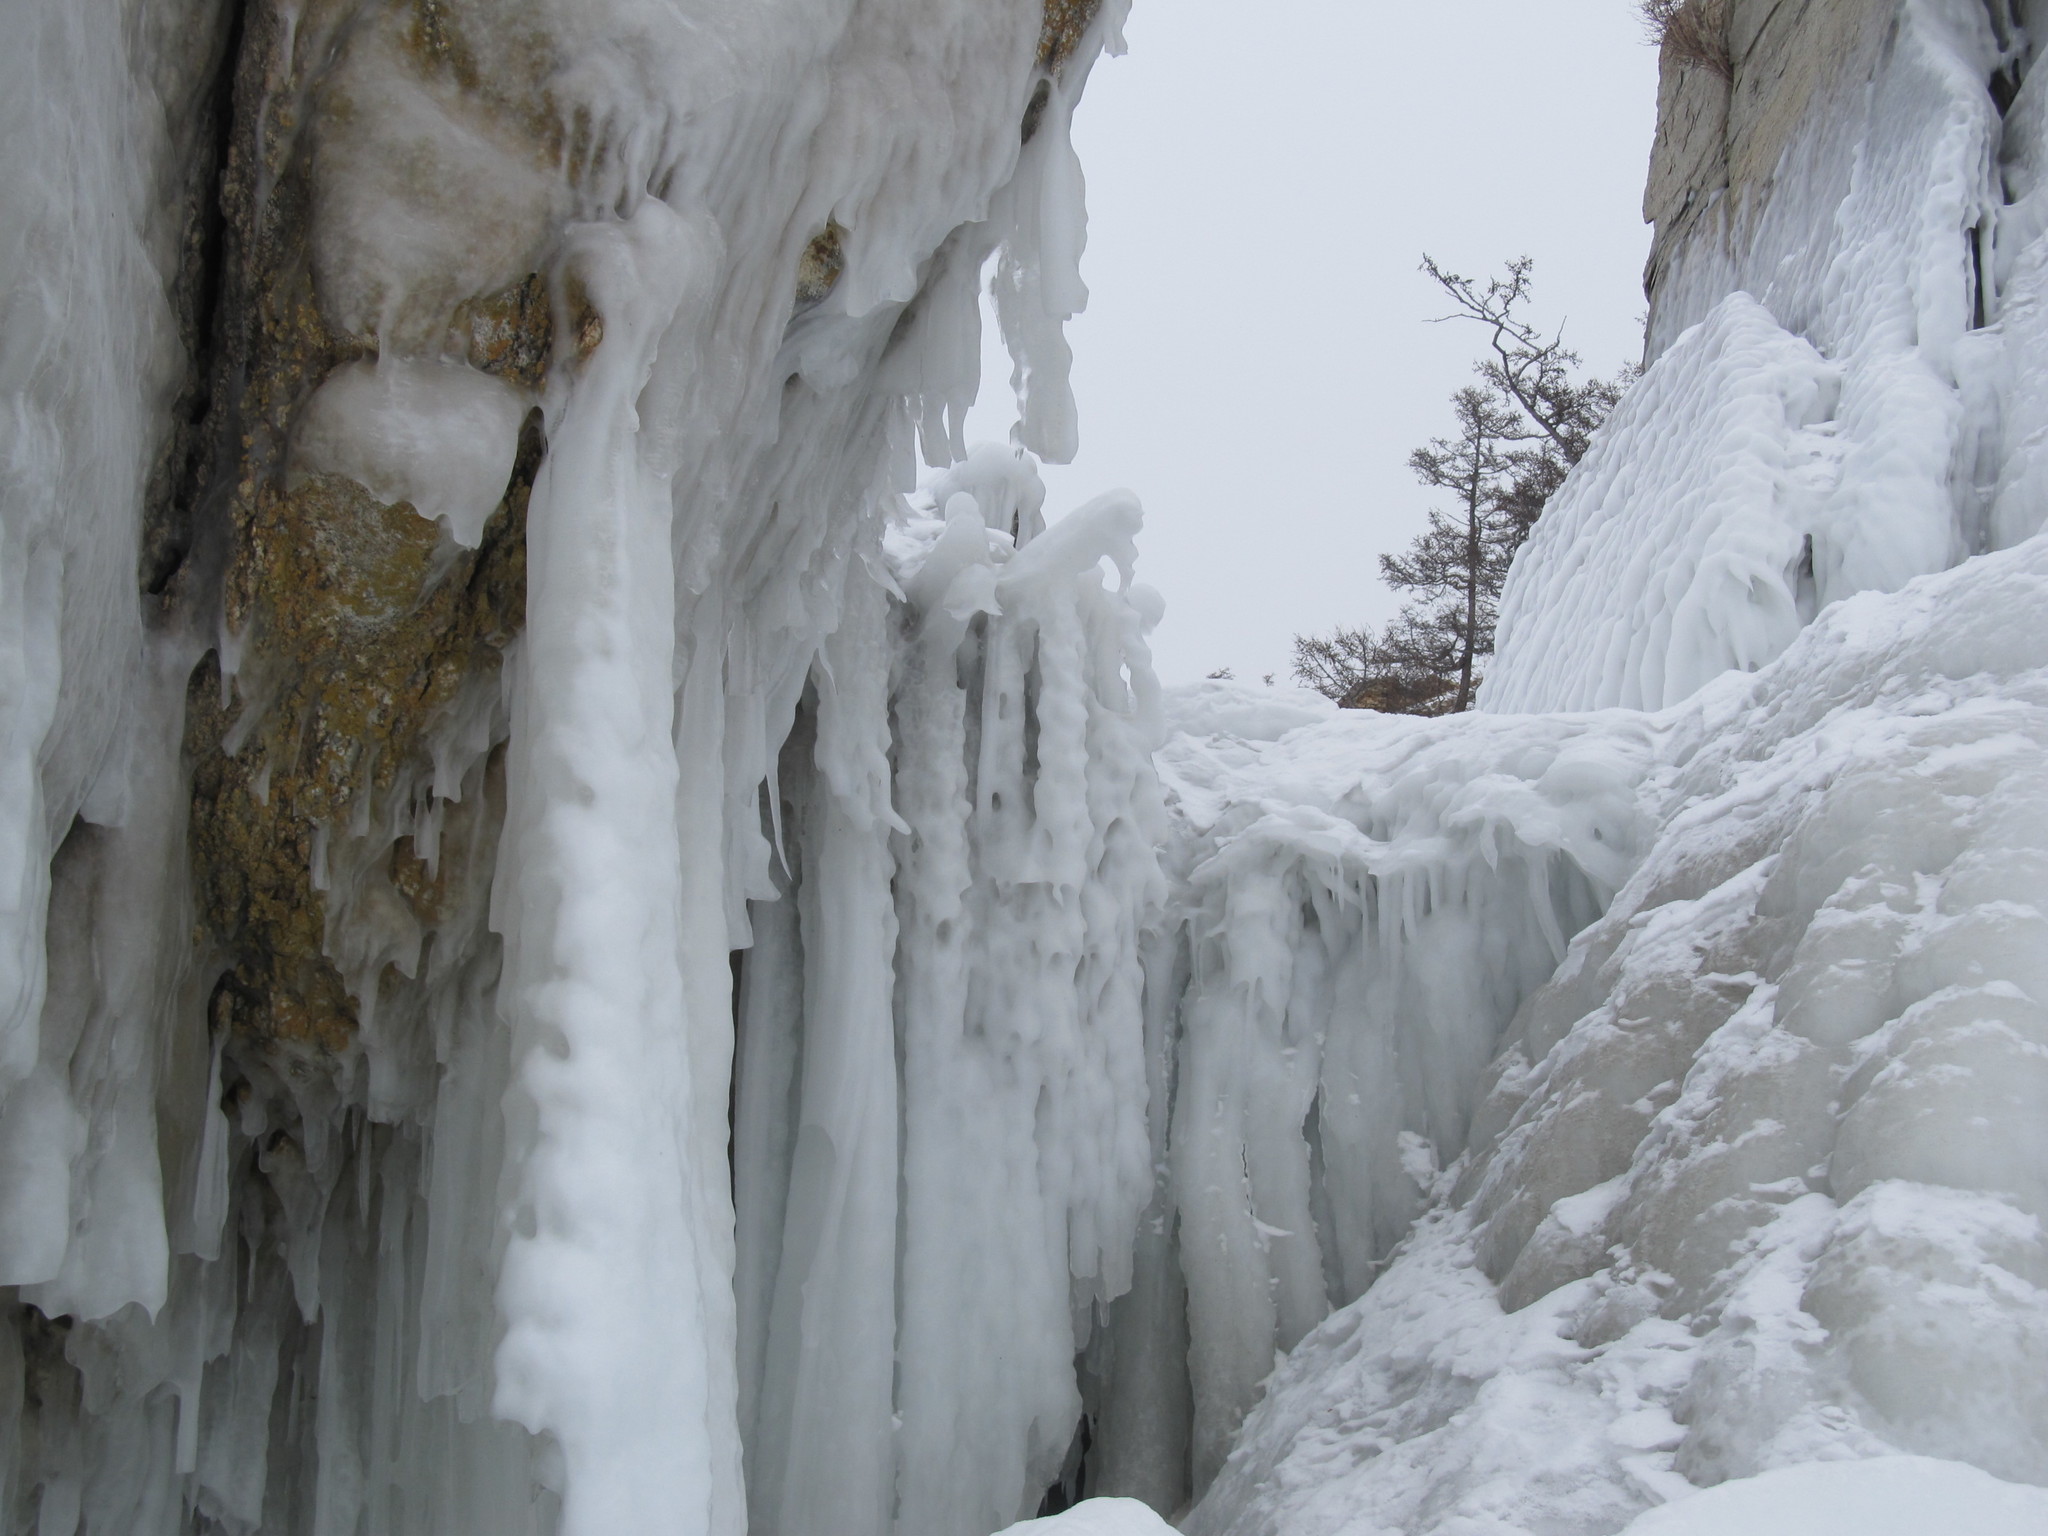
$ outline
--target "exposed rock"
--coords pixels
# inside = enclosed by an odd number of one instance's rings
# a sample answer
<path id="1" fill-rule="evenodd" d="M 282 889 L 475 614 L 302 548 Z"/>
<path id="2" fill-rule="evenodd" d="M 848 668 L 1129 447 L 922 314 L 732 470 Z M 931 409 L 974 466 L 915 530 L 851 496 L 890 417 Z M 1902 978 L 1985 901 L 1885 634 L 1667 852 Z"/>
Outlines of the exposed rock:
<path id="1" fill-rule="evenodd" d="M 1100 0 L 1046 0 L 1043 26 L 1038 51 L 1039 65 L 1056 73 L 1074 52 L 1100 9 Z"/>
<path id="2" fill-rule="evenodd" d="M 263 489 L 237 563 L 260 647 L 245 663 L 234 702 L 223 703 L 218 664 L 211 656 L 194 678 L 187 710 L 187 749 L 194 771 L 192 847 L 202 920 L 230 963 L 231 1022 L 238 1035 L 260 1043 L 281 1038 L 335 1052 L 351 1043 L 358 1010 L 328 953 L 326 909 L 320 892 L 351 834 L 389 847 L 393 884 L 428 928 L 443 916 L 423 859 L 397 850 L 387 830 L 390 801 L 424 776 L 431 737 L 476 690 L 495 694 L 501 649 L 519 630 L 524 610 L 524 508 L 543 449 L 537 414 L 528 423 L 511 489 L 476 551 L 453 550 L 439 529 L 403 503 L 385 506 L 342 477 L 313 477 L 295 490 Z"/>
<path id="3" fill-rule="evenodd" d="M 809 241 L 799 261 L 796 283 L 796 300 L 799 307 L 807 307 L 821 302 L 836 286 L 845 266 L 844 231 L 835 221 L 828 221 L 827 226 Z"/>
<path id="4" fill-rule="evenodd" d="M 1897 7 L 1886 0 L 1726 0 L 1724 29 L 1731 70 L 1726 78 L 1667 44 L 1662 57 L 1657 131 L 1644 201 L 1644 218 L 1657 226 L 1644 282 L 1653 295 L 1678 250 L 1695 237 L 1733 240 L 1740 235 L 1740 223 L 1769 197 L 1780 162 L 1813 106 L 1867 79 L 1884 46 Z"/>
<path id="5" fill-rule="evenodd" d="M 457 324 L 467 330 L 469 341 L 467 357 L 471 366 L 535 392 L 540 388 L 552 347 L 552 320 L 546 290 L 538 274 L 531 274 L 509 287 L 459 306 Z"/>
<path id="6" fill-rule="evenodd" d="M 409 289 L 358 242 L 322 252 L 315 235 L 334 194 L 317 172 L 321 155 L 349 133 L 404 134 L 403 114 L 349 96 L 349 60 L 365 49 L 398 47 L 417 85 L 445 110 L 469 112 L 505 145 L 523 133 L 532 158 L 558 143 L 528 71 L 485 73 L 465 39 L 466 8 L 423 0 L 409 14 L 330 49 L 346 7 L 316 5 L 290 25 L 268 0 L 257 0 L 245 23 L 224 189 L 223 323 L 211 421 L 227 503 L 223 618 L 240 654 L 225 686 L 219 657 L 208 655 L 189 688 L 185 749 L 194 781 L 190 847 L 201 928 L 226 967 L 213 1010 L 240 1054 L 296 1053 L 299 1069 L 348 1051 L 369 989 L 398 983 L 343 975 L 333 956 L 335 903 L 397 903 L 424 932 L 448 916 L 443 867 L 392 830 L 430 774 L 434 736 L 495 701 L 501 650 L 524 622 L 524 507 L 545 447 L 537 411 L 527 420 L 509 490 L 474 550 L 463 550 L 406 502 L 386 503 L 341 475 L 284 476 L 296 416 L 327 374 L 400 339 L 441 339 L 474 368 L 536 393 L 554 347 L 550 297 L 536 272 L 501 280 L 507 250 L 531 267 L 517 238 L 477 260 L 438 262 L 446 281 Z M 394 155 L 429 197 L 449 196 L 461 167 Z M 580 358 L 603 332 L 587 301 L 567 296 Z M 515 27 L 493 45 L 492 62 L 522 58 Z M 341 880 L 384 887 L 390 900 L 323 888 Z M 381 163 L 356 144 L 353 163 Z"/>

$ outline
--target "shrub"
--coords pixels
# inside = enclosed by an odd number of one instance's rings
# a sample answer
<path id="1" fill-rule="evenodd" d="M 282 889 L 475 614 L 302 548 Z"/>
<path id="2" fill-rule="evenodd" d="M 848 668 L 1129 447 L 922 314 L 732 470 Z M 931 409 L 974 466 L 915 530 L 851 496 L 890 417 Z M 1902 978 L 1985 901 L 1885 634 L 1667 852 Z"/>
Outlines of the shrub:
<path id="1" fill-rule="evenodd" d="M 1733 61 L 1727 38 L 1727 0 L 1638 0 L 1638 7 L 1650 38 L 1681 64 L 1707 69 L 1725 80 L 1733 80 Z"/>

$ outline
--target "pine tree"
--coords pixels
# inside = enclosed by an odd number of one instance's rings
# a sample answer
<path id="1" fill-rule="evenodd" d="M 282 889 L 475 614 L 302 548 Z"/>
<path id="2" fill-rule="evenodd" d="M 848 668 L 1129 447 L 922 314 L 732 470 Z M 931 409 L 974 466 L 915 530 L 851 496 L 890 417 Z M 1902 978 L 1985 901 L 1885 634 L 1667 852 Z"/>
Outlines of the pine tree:
<path id="1" fill-rule="evenodd" d="M 1453 312 L 1439 319 L 1476 322 L 1488 332 L 1488 349 L 1474 366 L 1479 381 L 1451 397 L 1458 431 L 1414 451 L 1409 462 L 1422 484 L 1451 494 L 1451 508 L 1431 508 L 1428 528 L 1399 556 L 1381 556 L 1381 575 L 1388 585 L 1417 595 L 1384 630 L 1340 628 L 1328 635 L 1295 637 L 1296 679 L 1348 706 L 1419 715 L 1461 711 L 1471 707 L 1484 659 L 1492 653 L 1498 601 L 1513 556 L 1632 378 L 1632 369 L 1613 380 L 1579 378 L 1580 359 L 1559 334 L 1540 333 L 1522 314 L 1530 296 L 1532 263 L 1525 256 L 1509 263 L 1504 275 L 1480 282 L 1450 271 L 1425 255 L 1422 268 L 1453 301 Z"/>
<path id="2" fill-rule="evenodd" d="M 1411 454 L 1409 465 L 1423 485 L 1451 493 L 1453 509 L 1430 508 L 1428 528 L 1400 555 L 1381 555 L 1381 576 L 1390 587 L 1416 593 L 1422 601 L 1410 605 L 1408 622 L 1388 637 L 1416 663 L 1456 679 L 1452 713 L 1470 708 L 1479 659 L 1491 654 L 1499 593 L 1523 531 L 1516 516 L 1503 508 L 1518 470 L 1513 445 L 1521 432 L 1522 420 L 1493 389 L 1468 385 L 1452 398 L 1459 430 L 1455 437 L 1434 439 Z"/>
<path id="3" fill-rule="evenodd" d="M 1563 342 L 1562 331 L 1545 337 L 1520 312 L 1531 296 L 1533 261 L 1525 255 L 1510 262 L 1504 276 L 1489 278 L 1485 283 L 1454 273 L 1425 254 L 1421 268 L 1453 301 L 1455 309 L 1435 322 L 1474 321 L 1488 331 L 1488 351 L 1474 367 L 1482 381 L 1520 409 L 1525 419 L 1517 436 L 1537 445 L 1537 453 L 1567 469 L 1583 458 L 1594 432 L 1616 403 L 1633 372 L 1625 369 L 1620 382 L 1573 377 L 1582 359 Z"/>

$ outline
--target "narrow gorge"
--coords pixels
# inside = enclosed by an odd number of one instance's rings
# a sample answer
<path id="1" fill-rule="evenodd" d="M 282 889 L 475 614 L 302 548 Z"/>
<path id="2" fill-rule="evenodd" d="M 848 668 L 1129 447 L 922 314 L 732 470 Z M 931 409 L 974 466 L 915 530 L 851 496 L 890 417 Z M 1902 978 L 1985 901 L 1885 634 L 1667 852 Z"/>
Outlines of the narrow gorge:
<path id="1" fill-rule="evenodd" d="M 0 1536 L 987 1536 L 1042 1515 L 1049 1536 L 1551 1536 L 1726 1536 L 1771 1498 L 2010 1512 L 2012 1531 L 2048 1527 L 2048 184 L 2048 5 L 2018 0 L 1689 0 L 1713 51 L 1667 45 L 1644 213 L 1654 224 L 1646 366 L 1516 557 L 1477 711 L 1410 719 L 1223 680 L 1162 688 L 1147 643 L 1168 601 L 1139 580 L 1145 514 L 1128 491 L 1050 509 L 1038 464 L 1072 459 L 1078 432 L 1063 325 L 1082 309 L 1086 209 L 1072 115 L 1128 0 L 20 0 L 0 83 L 0 1192 Z M 1015 370 L 1014 443 L 970 444 L 987 291 Z"/>

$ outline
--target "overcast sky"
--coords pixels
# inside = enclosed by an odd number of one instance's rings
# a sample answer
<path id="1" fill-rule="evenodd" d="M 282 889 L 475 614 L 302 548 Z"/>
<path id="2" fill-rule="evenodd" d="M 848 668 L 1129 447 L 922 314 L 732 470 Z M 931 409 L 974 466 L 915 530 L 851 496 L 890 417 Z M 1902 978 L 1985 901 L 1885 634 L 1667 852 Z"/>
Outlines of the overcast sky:
<path id="1" fill-rule="evenodd" d="M 1447 396 L 1464 382 L 1482 339 L 1478 331 L 1425 323 L 1444 309 L 1417 268 L 1423 252 L 1474 276 L 1525 253 L 1536 260 L 1537 309 L 1603 374 L 1639 354 L 1646 233 L 1639 204 L 1654 123 L 1655 59 L 1626 0 L 1136 0 L 1127 29 L 1128 55 L 1098 64 L 1076 118 L 1076 141 L 1089 180 L 1088 311 L 1070 325 L 1083 446 L 1073 466 L 1046 469 L 1052 516 L 1109 487 L 1130 487 L 1147 507 L 1139 574 L 1167 600 L 1154 654 L 1163 679 L 1180 683 L 1228 666 L 1240 679 L 1287 678 L 1292 634 L 1387 618 L 1399 603 L 1377 581 L 1377 554 L 1401 547 L 1420 527 L 1430 500 L 1405 467 L 1410 449 L 1450 427 Z M 1012 419 L 1007 360 L 994 350 L 970 432 L 1001 441 Z"/>

